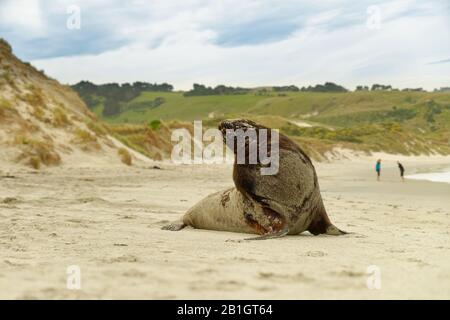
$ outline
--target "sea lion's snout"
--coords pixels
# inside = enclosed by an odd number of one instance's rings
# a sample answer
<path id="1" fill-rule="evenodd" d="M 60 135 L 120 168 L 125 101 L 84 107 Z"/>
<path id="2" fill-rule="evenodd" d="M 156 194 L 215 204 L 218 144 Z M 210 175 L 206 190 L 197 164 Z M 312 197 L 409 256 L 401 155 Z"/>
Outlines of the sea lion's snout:
<path id="1" fill-rule="evenodd" d="M 249 120 L 241 119 L 235 120 L 224 120 L 219 123 L 218 128 L 222 134 L 224 143 L 236 154 L 238 148 L 246 148 L 250 145 L 250 141 L 255 142 L 257 141 L 257 136 L 259 128 L 257 124 Z"/>
<path id="2" fill-rule="evenodd" d="M 250 122 L 251 121 L 239 119 L 237 120 L 224 120 L 219 123 L 218 128 L 221 132 L 225 143 L 229 144 L 231 140 L 235 140 L 236 138 L 236 134 L 239 130 L 243 130 L 240 132 L 246 132 L 248 128 L 253 128 L 253 127 Z M 232 149 L 234 149 L 231 144 Z"/>
<path id="3" fill-rule="evenodd" d="M 241 129 L 245 131 L 250 128 L 257 128 L 257 125 L 253 122 L 249 120 L 240 119 L 238 120 L 224 120 L 220 122 L 218 127 L 224 136 L 225 134 L 227 129 L 236 130 Z"/>
<path id="4" fill-rule="evenodd" d="M 233 122 L 233 121 L 228 120 L 224 120 L 220 122 L 218 128 L 222 133 L 224 136 L 225 134 L 227 129 L 235 129 Z"/>
<path id="5" fill-rule="evenodd" d="M 227 143 L 227 137 L 232 133 L 229 131 L 233 131 L 235 130 L 235 126 L 233 122 L 234 121 L 227 120 L 225 120 L 220 122 L 218 128 L 220 131 L 222 135 L 223 141 L 226 145 Z"/>

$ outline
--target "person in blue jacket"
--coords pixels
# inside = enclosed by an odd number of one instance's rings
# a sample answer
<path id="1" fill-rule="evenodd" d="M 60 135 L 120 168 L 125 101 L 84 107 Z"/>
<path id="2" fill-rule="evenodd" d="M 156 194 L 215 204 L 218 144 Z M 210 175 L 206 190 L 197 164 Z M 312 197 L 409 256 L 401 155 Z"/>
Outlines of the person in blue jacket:
<path id="1" fill-rule="evenodd" d="M 376 168 L 377 176 L 377 181 L 380 181 L 381 169 L 381 159 L 378 159 L 376 165 L 375 170 Z"/>

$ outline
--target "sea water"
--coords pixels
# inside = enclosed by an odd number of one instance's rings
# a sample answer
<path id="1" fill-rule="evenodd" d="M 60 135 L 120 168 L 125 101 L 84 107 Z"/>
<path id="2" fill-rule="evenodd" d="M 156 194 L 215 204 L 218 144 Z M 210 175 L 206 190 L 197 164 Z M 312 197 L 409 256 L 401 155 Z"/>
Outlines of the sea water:
<path id="1" fill-rule="evenodd" d="M 450 169 L 446 170 L 448 171 L 439 172 L 421 173 L 409 175 L 405 177 L 409 179 L 420 180 L 426 180 L 436 182 L 443 182 L 450 183 Z"/>

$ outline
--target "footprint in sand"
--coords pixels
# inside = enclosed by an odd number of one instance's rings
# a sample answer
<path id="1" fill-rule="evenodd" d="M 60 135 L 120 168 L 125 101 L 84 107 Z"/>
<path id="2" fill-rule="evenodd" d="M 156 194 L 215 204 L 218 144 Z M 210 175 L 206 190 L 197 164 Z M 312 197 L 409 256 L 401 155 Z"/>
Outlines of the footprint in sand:
<path id="1" fill-rule="evenodd" d="M 388 249 L 388 252 L 393 253 L 403 253 L 406 251 L 402 249 Z"/>
<path id="2" fill-rule="evenodd" d="M 325 252 L 321 251 L 308 251 L 306 254 L 306 256 L 313 257 L 322 257 L 328 255 Z"/>
<path id="3" fill-rule="evenodd" d="M 144 278 L 146 275 L 146 273 L 135 269 L 130 269 L 132 270 L 128 270 L 123 273 L 123 276 L 137 278 Z"/>
<path id="4" fill-rule="evenodd" d="M 4 263 L 10 266 L 17 267 L 28 266 L 28 264 L 24 263 L 15 262 L 8 260 L 4 260 Z"/>
<path id="5" fill-rule="evenodd" d="M 337 271 L 330 272 L 330 276 L 331 275 L 342 277 L 348 277 L 353 278 L 362 277 L 366 276 L 366 273 L 354 271 L 352 270 L 343 270 L 336 272 Z"/>
<path id="6" fill-rule="evenodd" d="M 119 215 L 120 217 L 120 219 L 135 219 L 138 217 L 134 215 L 123 215 L 125 216 Z"/>
<path id="7" fill-rule="evenodd" d="M 13 197 L 8 197 L 4 198 L 1 202 L 1 203 L 8 204 L 16 204 L 21 202 L 22 201 L 17 198 Z"/>
<path id="8" fill-rule="evenodd" d="M 220 290 L 230 291 L 234 291 L 239 290 L 242 288 L 246 286 L 245 282 L 238 281 L 232 280 L 224 280 L 215 283 L 215 287 Z"/>
<path id="9" fill-rule="evenodd" d="M 115 257 L 107 259 L 102 259 L 103 262 L 110 263 L 117 263 L 128 262 L 130 263 L 137 262 L 139 261 L 137 257 L 132 255 L 123 255 L 121 256 Z"/>
<path id="10" fill-rule="evenodd" d="M 256 290 L 264 292 L 267 291 L 272 291 L 277 290 L 277 287 L 273 286 L 262 286 L 260 287 L 255 287 Z"/>
<path id="11" fill-rule="evenodd" d="M 257 262 L 257 260 L 255 259 L 243 257 L 235 257 L 231 259 L 233 260 L 243 262 Z"/>
<path id="12" fill-rule="evenodd" d="M 200 280 L 199 280 L 194 281 L 189 283 L 189 288 L 190 290 L 199 291 L 211 290 L 211 289 L 215 290 L 226 291 L 236 291 L 240 290 L 247 285 L 246 284 L 246 283 L 238 281 L 232 280 L 221 280 L 216 282 Z"/>
<path id="13" fill-rule="evenodd" d="M 106 203 L 110 202 L 99 197 L 87 197 L 85 198 L 79 198 L 72 201 L 74 203 L 93 203 L 91 202 L 100 203 Z"/>
<path id="14" fill-rule="evenodd" d="M 316 280 L 312 278 L 307 276 L 306 276 L 302 273 L 301 272 L 293 274 L 283 274 L 271 272 L 259 272 L 258 277 L 258 278 L 276 282 L 278 283 L 282 281 L 287 282 L 312 282 Z"/>
<path id="15" fill-rule="evenodd" d="M 375 220 L 368 218 L 362 217 L 358 217 L 359 220 L 363 220 L 372 222 Z"/>
<path id="16" fill-rule="evenodd" d="M 418 266 L 427 266 L 431 265 L 417 258 L 408 258 L 407 261 L 413 263 L 417 263 Z"/>

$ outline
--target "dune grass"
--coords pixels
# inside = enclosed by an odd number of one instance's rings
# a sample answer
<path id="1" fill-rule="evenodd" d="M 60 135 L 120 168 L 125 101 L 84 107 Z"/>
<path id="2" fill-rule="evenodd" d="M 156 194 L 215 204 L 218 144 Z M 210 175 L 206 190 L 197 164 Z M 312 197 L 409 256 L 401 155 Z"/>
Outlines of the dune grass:
<path id="1" fill-rule="evenodd" d="M 81 146 L 81 148 L 85 151 L 97 151 L 101 149 L 101 145 L 98 141 L 97 136 L 86 130 L 80 128 L 76 128 L 73 134 L 75 136 L 74 137 L 71 142 Z"/>
<path id="2" fill-rule="evenodd" d="M 10 101 L 7 100 L 1 97 L 0 98 L 0 120 L 6 117 L 8 113 L 14 112 L 14 109 Z"/>
<path id="3" fill-rule="evenodd" d="M 97 135 L 100 136 L 104 136 L 108 134 L 109 133 L 109 129 L 105 124 L 95 121 L 90 121 L 85 125 Z"/>
<path id="4" fill-rule="evenodd" d="M 123 148 L 119 148 L 118 151 L 118 153 L 121 158 L 122 163 L 127 164 L 125 165 L 131 166 L 132 164 L 132 159 L 131 155 L 128 151 L 127 149 Z"/>
<path id="5" fill-rule="evenodd" d="M 64 127 L 68 126 L 72 124 L 68 117 L 66 113 L 61 107 L 58 107 L 52 110 L 53 114 L 52 124 L 56 127 Z"/>
<path id="6" fill-rule="evenodd" d="M 36 169 L 40 169 L 42 165 L 51 166 L 60 164 L 61 160 L 60 156 L 56 151 L 53 144 L 50 139 L 44 140 L 38 139 L 19 134 L 16 136 L 14 141 L 16 145 L 20 147 L 22 151 L 16 160 L 20 161 L 24 161 L 28 165 Z"/>

